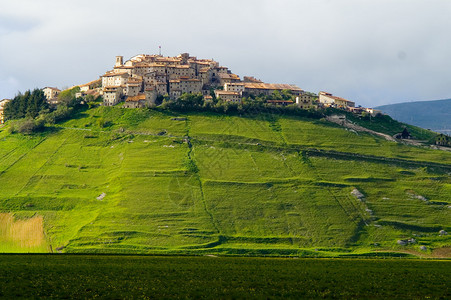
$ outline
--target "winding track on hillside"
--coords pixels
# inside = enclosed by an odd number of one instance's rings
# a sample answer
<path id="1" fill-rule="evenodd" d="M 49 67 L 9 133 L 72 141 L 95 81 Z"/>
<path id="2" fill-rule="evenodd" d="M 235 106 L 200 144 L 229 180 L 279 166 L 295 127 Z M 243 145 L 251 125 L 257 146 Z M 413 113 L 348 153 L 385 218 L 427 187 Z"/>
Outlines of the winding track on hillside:
<path id="1" fill-rule="evenodd" d="M 328 121 L 339 125 L 349 129 L 361 132 L 366 132 L 374 135 L 379 136 L 389 141 L 400 143 L 401 142 L 408 145 L 417 146 L 424 146 L 420 141 L 412 139 L 408 139 L 398 140 L 389 135 L 372 130 L 355 124 L 346 119 L 343 115 L 333 115 L 331 116 L 327 116 L 326 119 Z M 434 145 L 430 147 L 433 149 L 451 152 L 451 148 Z"/>
<path id="2" fill-rule="evenodd" d="M 397 142 L 398 141 L 394 138 L 386 134 L 374 131 L 364 127 L 355 124 L 346 119 L 344 116 L 334 115 L 330 115 L 332 116 L 327 116 L 326 119 L 328 121 L 356 131 L 371 133 L 371 134 L 379 136 L 389 141 Z"/>

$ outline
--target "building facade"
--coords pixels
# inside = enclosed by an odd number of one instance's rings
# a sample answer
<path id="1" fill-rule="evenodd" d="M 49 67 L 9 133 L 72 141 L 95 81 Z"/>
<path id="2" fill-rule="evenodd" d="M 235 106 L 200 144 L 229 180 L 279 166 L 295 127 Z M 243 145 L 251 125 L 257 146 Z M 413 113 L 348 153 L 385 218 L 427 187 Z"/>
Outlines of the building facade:
<path id="1" fill-rule="evenodd" d="M 246 77 L 243 82 L 239 76 L 233 73 L 227 68 L 212 59 L 199 59 L 186 53 L 173 57 L 164 57 L 160 55 L 137 55 L 124 62 L 123 56 L 117 56 L 113 69 L 101 76 L 102 90 L 104 98 L 104 105 L 110 106 L 140 95 L 146 95 L 154 99 L 159 95 L 164 96 L 166 95 L 175 100 L 185 93 L 192 94 L 200 93 L 205 96 L 210 95 L 211 90 L 215 90 L 215 96 L 225 101 L 240 102 L 243 97 L 254 96 L 269 96 L 276 91 L 282 92 L 287 89 L 294 97 L 300 97 L 297 103 L 299 107 L 309 108 L 313 105 L 310 97 L 304 95 L 304 91 L 295 85 L 287 84 L 271 84 L 262 82 L 252 77 Z M 126 107 L 136 106 L 131 104 Z"/>
<path id="2" fill-rule="evenodd" d="M 2 99 L 4 100 L 0 100 L 0 124 L 4 124 L 5 120 L 4 115 L 4 108 L 5 104 L 9 102 L 11 100 L 9 99 Z"/>
<path id="3" fill-rule="evenodd" d="M 355 102 L 347 100 L 343 98 L 335 96 L 330 93 L 324 92 L 320 92 L 319 95 L 319 102 L 324 105 L 334 107 L 341 108 L 345 109 L 349 107 L 355 107 Z"/>
<path id="4" fill-rule="evenodd" d="M 45 96 L 48 103 L 53 104 L 57 104 L 58 102 L 58 96 L 61 92 L 62 91 L 57 88 L 53 87 L 46 87 L 41 90 L 43 91 Z"/>

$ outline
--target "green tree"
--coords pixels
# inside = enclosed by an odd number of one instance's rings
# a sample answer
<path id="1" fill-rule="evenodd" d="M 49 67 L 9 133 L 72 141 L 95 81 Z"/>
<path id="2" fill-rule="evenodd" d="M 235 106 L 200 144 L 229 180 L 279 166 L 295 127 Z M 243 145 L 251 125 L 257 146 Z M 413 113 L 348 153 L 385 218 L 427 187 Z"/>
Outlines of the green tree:
<path id="1" fill-rule="evenodd" d="M 80 99 L 78 99 L 76 98 L 76 94 L 80 92 L 80 87 L 76 86 L 76 87 L 62 91 L 58 96 L 58 102 L 69 107 L 74 107 L 80 104 Z"/>
<path id="2" fill-rule="evenodd" d="M 36 89 L 31 92 L 30 89 L 23 94 L 19 93 L 14 99 L 6 104 L 4 110 L 5 118 L 9 120 L 19 119 L 25 117 L 33 119 L 39 115 L 43 111 L 48 110 L 48 104 L 45 97 L 43 91 L 39 89 Z"/>

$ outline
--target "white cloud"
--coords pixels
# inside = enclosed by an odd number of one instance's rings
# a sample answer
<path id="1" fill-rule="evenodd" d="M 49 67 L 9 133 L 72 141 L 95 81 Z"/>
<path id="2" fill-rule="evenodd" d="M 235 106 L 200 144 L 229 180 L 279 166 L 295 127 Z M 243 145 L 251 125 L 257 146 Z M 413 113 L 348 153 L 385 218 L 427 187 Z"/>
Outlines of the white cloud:
<path id="1" fill-rule="evenodd" d="M 113 65 L 115 55 L 131 56 L 140 53 L 156 53 L 160 44 L 165 55 L 175 55 L 186 51 L 199 57 L 214 58 L 240 75 L 251 75 L 269 82 L 285 82 L 298 84 L 303 89 L 315 92 L 325 90 L 368 106 L 405 100 L 436 99 L 450 97 L 451 62 L 447 57 L 451 51 L 451 43 L 447 29 L 451 27 L 451 2 L 444 0 L 397 0 L 337 0 L 293 1 L 289 0 L 271 1 L 241 0 L 221 1 L 203 0 L 181 1 L 174 0 L 160 1 L 131 0 L 126 2 L 97 0 L 66 1 L 46 0 L 16 0 L 0 4 L 0 78 L 16 77 L 21 90 L 47 85 L 68 86 L 96 78 Z M 1 88 L 0 98 L 13 96 L 10 90 Z"/>

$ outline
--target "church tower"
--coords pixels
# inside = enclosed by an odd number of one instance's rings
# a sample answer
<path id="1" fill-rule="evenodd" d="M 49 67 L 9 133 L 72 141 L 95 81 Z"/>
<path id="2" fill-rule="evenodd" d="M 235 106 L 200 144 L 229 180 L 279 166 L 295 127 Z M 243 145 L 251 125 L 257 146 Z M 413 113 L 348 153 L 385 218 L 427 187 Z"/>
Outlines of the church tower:
<path id="1" fill-rule="evenodd" d="M 123 66 L 123 56 L 116 56 L 116 60 L 115 67 L 119 67 Z"/>

